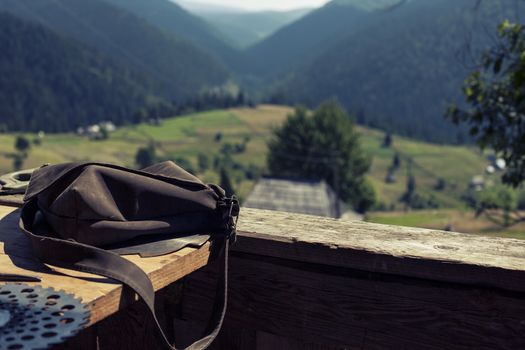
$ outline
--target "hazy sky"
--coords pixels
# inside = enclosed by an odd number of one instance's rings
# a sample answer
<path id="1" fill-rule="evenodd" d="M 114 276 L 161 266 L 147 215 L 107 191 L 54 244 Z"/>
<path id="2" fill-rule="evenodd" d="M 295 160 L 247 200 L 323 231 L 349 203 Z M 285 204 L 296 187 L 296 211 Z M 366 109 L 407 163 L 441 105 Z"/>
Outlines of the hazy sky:
<path id="1" fill-rule="evenodd" d="M 196 3 L 200 4 L 205 3 L 223 6 L 240 8 L 248 10 L 285 10 L 309 7 L 318 7 L 328 2 L 328 0 L 185 0 L 186 3 Z"/>

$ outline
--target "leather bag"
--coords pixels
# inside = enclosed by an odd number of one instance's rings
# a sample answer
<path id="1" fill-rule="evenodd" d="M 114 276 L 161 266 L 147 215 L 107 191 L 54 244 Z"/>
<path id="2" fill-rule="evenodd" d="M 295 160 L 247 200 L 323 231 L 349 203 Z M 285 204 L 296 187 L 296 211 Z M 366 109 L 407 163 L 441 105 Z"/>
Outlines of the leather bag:
<path id="1" fill-rule="evenodd" d="M 235 237 L 235 226 L 239 211 L 238 201 L 234 198 L 227 198 L 224 191 L 218 186 L 205 184 L 172 162 L 164 162 L 138 171 L 104 163 L 69 163 L 37 168 L 32 175 L 24 199 L 19 226 L 31 241 L 35 255 L 43 262 L 52 265 L 97 274 L 115 279 L 132 288 L 148 306 L 167 345 L 174 349 L 162 331 L 154 311 L 154 289 L 147 275 L 137 266 L 119 255 L 138 254 L 144 257 L 168 254 L 187 246 L 199 247 L 211 239 L 212 255 L 223 254 L 222 272 L 225 278 L 221 278 L 211 323 L 215 326 L 211 332 L 186 349 L 203 349 L 209 346 L 219 331 L 226 311 L 228 247 Z"/>

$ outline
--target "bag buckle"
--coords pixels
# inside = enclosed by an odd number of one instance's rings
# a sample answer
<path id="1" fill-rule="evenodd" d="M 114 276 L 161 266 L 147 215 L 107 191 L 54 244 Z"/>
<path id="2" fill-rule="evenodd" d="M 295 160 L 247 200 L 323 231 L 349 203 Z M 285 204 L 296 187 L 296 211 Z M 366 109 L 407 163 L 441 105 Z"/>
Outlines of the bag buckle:
<path id="1" fill-rule="evenodd" d="M 240 211 L 239 202 L 236 196 L 234 195 L 230 198 L 226 198 L 225 201 L 226 205 L 229 205 L 227 234 L 227 238 L 232 244 L 236 242 L 236 230 Z"/>

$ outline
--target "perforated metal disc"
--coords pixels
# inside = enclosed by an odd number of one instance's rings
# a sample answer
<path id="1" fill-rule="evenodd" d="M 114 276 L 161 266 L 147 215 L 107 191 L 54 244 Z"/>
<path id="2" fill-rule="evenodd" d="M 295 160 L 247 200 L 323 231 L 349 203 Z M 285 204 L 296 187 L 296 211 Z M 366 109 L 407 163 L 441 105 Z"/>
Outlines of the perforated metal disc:
<path id="1" fill-rule="evenodd" d="M 45 349 L 54 344 L 58 344 L 73 336 L 88 323 L 90 312 L 82 303 L 80 299 L 76 298 L 71 294 L 67 294 L 63 291 L 57 291 L 52 288 L 44 288 L 37 286 L 31 286 L 23 284 L 6 284 L 0 286 L 0 350 L 33 349 Z"/>

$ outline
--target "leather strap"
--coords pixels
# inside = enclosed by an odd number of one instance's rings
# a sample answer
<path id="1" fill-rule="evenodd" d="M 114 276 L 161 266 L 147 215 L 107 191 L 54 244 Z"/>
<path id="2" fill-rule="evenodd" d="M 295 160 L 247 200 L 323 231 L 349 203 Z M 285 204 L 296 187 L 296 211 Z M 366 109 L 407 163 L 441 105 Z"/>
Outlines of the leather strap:
<path id="1" fill-rule="evenodd" d="M 155 314 L 155 293 L 151 281 L 145 272 L 132 262 L 112 252 L 73 241 L 40 235 L 32 232 L 38 208 L 36 198 L 25 204 L 22 210 L 19 225 L 21 230 L 29 237 L 35 254 L 42 262 L 59 267 L 101 275 L 118 281 L 132 288 L 142 299 L 146 303 L 165 342 L 170 349 L 177 350 L 169 341 L 163 331 Z M 212 243 L 220 245 L 218 253 L 223 253 L 224 263 L 221 268 L 215 306 L 210 321 L 214 326 L 210 333 L 186 348 L 188 350 L 197 350 L 206 349 L 213 341 L 220 331 L 225 315 L 227 303 L 227 288 L 229 237 L 216 237 Z M 59 256 L 55 252 L 60 252 Z"/>

